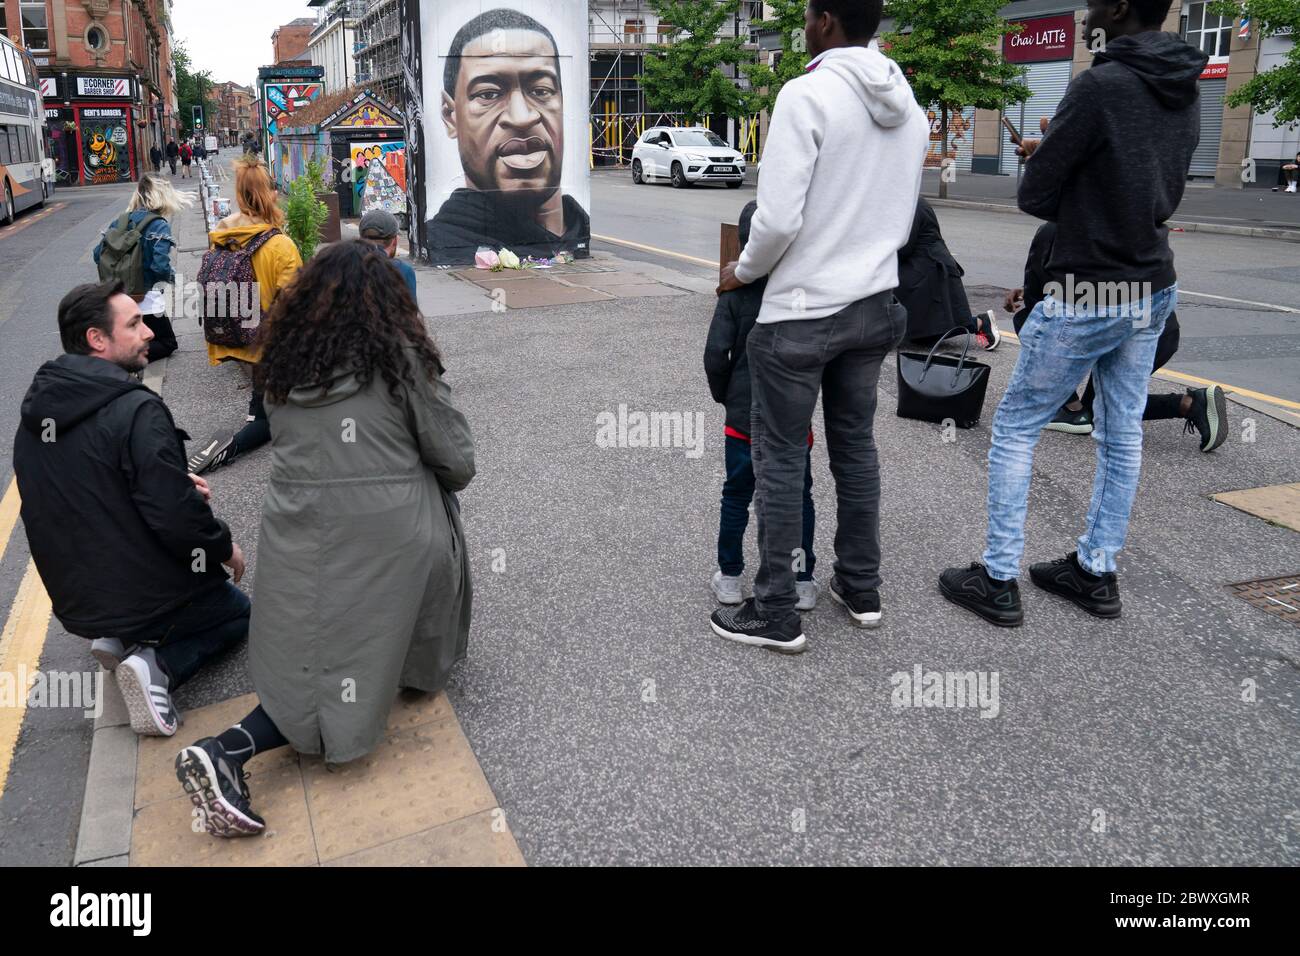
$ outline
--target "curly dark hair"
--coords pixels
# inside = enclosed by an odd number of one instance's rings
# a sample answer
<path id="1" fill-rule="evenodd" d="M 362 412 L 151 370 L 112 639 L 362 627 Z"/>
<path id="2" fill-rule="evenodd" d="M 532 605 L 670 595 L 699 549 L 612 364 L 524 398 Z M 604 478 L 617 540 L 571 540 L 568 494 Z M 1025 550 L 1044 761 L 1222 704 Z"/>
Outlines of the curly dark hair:
<path id="1" fill-rule="evenodd" d="M 293 388 L 327 382 L 337 370 L 352 369 L 364 386 L 381 373 L 395 399 L 402 383 L 415 385 L 410 362 L 402 354 L 404 347 L 413 347 L 430 381 L 444 372 L 440 353 L 429 336 L 419 309 L 402 277 L 381 248 L 362 239 L 329 244 L 303 266 L 293 282 L 279 293 L 257 336 L 262 355 L 253 375 L 256 384 L 272 402 L 283 403 Z"/>

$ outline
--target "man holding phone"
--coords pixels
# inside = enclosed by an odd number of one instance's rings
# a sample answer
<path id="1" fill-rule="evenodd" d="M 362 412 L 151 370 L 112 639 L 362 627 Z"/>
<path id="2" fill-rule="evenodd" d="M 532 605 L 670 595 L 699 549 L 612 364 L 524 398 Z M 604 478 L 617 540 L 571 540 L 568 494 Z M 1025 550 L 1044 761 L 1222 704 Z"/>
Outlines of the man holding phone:
<path id="1" fill-rule="evenodd" d="M 1106 39 L 1091 68 L 1075 78 L 1042 139 L 1023 139 L 1018 151 L 1027 158 L 1017 200 L 1021 210 L 1059 226 L 1047 267 L 1052 280 L 1046 298 L 1035 307 L 1022 329 L 1020 357 L 994 420 L 989 463 L 989 528 L 983 561 L 942 572 L 939 583 L 943 597 L 1000 626 L 1014 627 L 1024 622 L 1017 583 L 1033 454 L 1039 435 L 1081 379 L 1091 372 L 1096 392 L 1094 424 L 1098 464 L 1084 532 L 1066 557 L 1030 567 L 1033 583 L 1104 619 L 1121 615 L 1115 559 L 1123 545 L 1140 472 L 1143 410 L 1157 342 L 1176 303 L 1176 275 L 1165 223 L 1181 201 L 1191 156 L 1199 140 L 1198 79 L 1208 57 L 1173 34 L 1160 31 L 1172 0 L 1089 0 L 1084 35 Z"/>

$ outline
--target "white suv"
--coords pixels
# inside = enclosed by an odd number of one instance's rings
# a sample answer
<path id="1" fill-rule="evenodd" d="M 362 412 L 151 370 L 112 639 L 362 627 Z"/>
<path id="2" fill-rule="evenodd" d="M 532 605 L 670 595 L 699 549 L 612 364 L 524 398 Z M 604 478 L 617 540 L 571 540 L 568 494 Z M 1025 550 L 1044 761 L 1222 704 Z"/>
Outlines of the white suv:
<path id="1" fill-rule="evenodd" d="M 724 141 L 710 130 L 700 127 L 653 127 L 645 132 L 634 147 L 632 165 L 633 181 L 638 184 L 666 178 L 678 189 L 699 182 L 725 182 L 729 188 L 738 188 L 744 180 L 745 160 L 742 154 L 726 145 Z"/>

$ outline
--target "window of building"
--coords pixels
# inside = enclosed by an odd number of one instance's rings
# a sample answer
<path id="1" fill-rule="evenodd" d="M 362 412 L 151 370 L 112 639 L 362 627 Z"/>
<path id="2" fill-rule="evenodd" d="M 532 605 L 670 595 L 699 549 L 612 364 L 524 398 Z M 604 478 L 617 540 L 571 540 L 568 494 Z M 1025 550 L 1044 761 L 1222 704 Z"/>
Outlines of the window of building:
<path id="1" fill-rule="evenodd" d="M 85 39 L 87 48 L 95 52 L 102 52 L 106 51 L 109 45 L 109 41 L 106 31 L 101 27 L 97 25 L 92 25 L 86 32 Z"/>
<path id="2" fill-rule="evenodd" d="M 7 17 L 5 4 L 0 1 L 0 34 L 8 35 L 7 32 Z"/>
<path id="3" fill-rule="evenodd" d="M 642 41 L 645 33 L 645 25 L 643 19 L 629 18 L 625 20 L 624 31 L 624 41 L 631 43 L 638 43 Z"/>
<path id="4" fill-rule="evenodd" d="M 657 27 L 657 35 L 659 43 L 670 43 L 676 30 L 674 26 L 666 23 L 660 22 Z"/>
<path id="5" fill-rule="evenodd" d="M 1209 11 L 1207 2 L 1188 4 L 1183 17 L 1183 36 L 1189 44 L 1200 49 L 1211 57 L 1225 57 L 1229 55 L 1233 23 L 1233 18 L 1220 16 Z"/>
<path id="6" fill-rule="evenodd" d="M 45 0 L 21 0 L 19 7 L 23 30 L 23 43 L 29 50 L 42 51 L 49 51 L 47 11 Z"/>

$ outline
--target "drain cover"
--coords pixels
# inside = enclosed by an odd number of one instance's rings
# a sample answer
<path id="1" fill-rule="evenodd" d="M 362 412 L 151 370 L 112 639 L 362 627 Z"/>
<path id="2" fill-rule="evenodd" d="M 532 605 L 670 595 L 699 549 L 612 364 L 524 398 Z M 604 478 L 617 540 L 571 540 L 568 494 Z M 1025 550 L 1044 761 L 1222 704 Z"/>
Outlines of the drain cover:
<path id="1" fill-rule="evenodd" d="M 1300 627 L 1300 574 L 1291 576 L 1245 582 L 1229 585 L 1230 592 L 1250 604 Z"/>
<path id="2" fill-rule="evenodd" d="M 616 270 L 607 266 L 595 263 L 573 262 L 571 263 L 554 265 L 549 269 L 540 271 L 544 273 L 563 275 L 568 274 L 608 273 Z"/>

